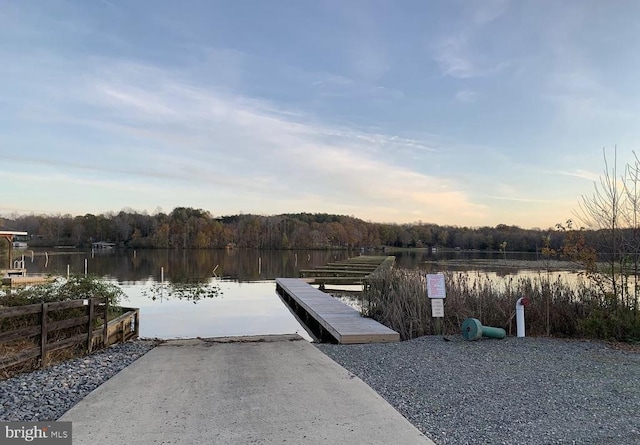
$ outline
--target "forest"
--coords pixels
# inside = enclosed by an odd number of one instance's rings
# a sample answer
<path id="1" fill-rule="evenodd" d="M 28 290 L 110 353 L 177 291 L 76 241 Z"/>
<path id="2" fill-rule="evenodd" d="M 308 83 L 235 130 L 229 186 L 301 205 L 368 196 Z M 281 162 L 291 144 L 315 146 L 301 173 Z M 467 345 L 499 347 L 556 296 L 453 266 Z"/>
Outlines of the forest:
<path id="1" fill-rule="evenodd" d="M 246 214 L 217 217 L 202 209 L 179 207 L 170 212 L 150 214 L 131 210 L 96 215 L 86 214 L 82 216 L 62 215 L 15 215 L 0 218 L 0 230 L 16 230 L 29 232 L 29 247 L 73 246 L 78 247 L 89 247 L 91 243 L 101 241 L 113 243 L 122 248 L 169 248 L 192 249 L 226 248 L 289 249 L 335 249 L 397 247 L 431 247 L 470 250 L 497 250 L 534 252 L 544 247 L 558 249 L 563 245 L 565 233 L 552 229 L 528 229 L 502 224 L 492 227 L 471 227 L 445 226 L 427 223 L 397 224 L 367 222 L 355 217 L 320 213 L 304 213 L 269 216 Z"/>

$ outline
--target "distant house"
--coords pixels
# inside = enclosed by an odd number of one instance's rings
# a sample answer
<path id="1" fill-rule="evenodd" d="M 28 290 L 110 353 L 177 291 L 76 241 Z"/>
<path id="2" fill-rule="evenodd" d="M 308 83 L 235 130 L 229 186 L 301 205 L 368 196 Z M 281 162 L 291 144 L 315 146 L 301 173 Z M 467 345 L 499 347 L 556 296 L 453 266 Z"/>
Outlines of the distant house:
<path id="1" fill-rule="evenodd" d="M 8 267 L 8 269 L 11 269 L 13 265 L 12 262 L 12 253 L 14 246 L 15 241 L 16 243 L 15 237 L 24 237 L 25 240 L 28 235 L 28 232 L 16 231 L 0 231 L 0 238 L 3 238 L 7 240 L 9 244 Z M 20 268 L 23 269 L 23 267 Z"/>
<path id="2" fill-rule="evenodd" d="M 115 248 L 116 244 L 115 243 L 111 243 L 105 242 L 99 241 L 101 242 L 93 242 L 92 245 L 92 249 L 98 250 L 103 249 L 110 250 L 114 248 Z"/>

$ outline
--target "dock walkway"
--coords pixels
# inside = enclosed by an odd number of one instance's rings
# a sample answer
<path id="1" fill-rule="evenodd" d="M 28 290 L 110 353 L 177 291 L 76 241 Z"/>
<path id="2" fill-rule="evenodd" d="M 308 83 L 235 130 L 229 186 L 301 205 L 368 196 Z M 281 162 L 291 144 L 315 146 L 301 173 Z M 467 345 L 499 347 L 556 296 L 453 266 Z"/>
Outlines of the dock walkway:
<path id="1" fill-rule="evenodd" d="M 322 287 L 325 285 L 365 285 L 371 274 L 377 271 L 392 266 L 395 260 L 395 256 L 371 256 L 363 255 L 342 261 L 329 263 L 324 266 L 320 266 L 313 269 L 304 269 L 299 271 L 300 275 L 307 283 L 314 284 L 318 284 Z"/>
<path id="2" fill-rule="evenodd" d="M 321 339 L 327 339 L 326 334 L 339 343 L 343 344 L 362 343 L 395 342 L 400 340 L 399 334 L 391 329 L 372 319 L 363 317 L 358 311 L 335 298 L 311 286 L 302 279 L 288 278 L 276 278 L 276 291 L 306 326 L 318 331 L 315 335 Z"/>

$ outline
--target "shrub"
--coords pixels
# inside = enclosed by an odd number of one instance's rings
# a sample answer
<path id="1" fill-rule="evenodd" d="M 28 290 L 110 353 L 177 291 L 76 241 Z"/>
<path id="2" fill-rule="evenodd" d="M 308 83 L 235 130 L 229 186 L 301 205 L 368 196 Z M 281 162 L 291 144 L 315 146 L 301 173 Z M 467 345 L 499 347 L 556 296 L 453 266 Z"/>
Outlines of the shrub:
<path id="1" fill-rule="evenodd" d="M 17 306 L 38 303 L 64 301 L 76 299 L 85 299 L 94 297 L 107 298 L 110 306 L 115 306 L 119 304 L 122 299 L 126 298 L 125 294 L 118 286 L 91 275 L 72 275 L 67 279 L 58 279 L 50 283 L 15 289 L 8 288 L 3 291 L 4 295 L 1 301 L 3 306 Z"/>

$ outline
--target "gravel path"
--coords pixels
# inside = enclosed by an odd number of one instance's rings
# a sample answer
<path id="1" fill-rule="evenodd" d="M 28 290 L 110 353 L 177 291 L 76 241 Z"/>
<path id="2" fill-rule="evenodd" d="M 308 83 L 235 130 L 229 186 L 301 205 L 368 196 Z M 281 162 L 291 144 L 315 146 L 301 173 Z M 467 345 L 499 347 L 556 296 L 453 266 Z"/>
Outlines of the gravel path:
<path id="1" fill-rule="evenodd" d="M 640 444 L 640 353 L 615 350 L 605 343 L 536 338 L 494 340 L 486 339 L 470 343 L 454 336 L 449 343 L 436 335 L 393 344 L 345 345 L 320 344 L 318 348 L 368 384 L 438 445 L 451 444 L 508 444 L 521 445 L 564 444 L 623 445 Z"/>
<path id="2" fill-rule="evenodd" d="M 156 342 L 148 341 L 136 341 L 115 345 L 85 357 L 69 360 L 40 370 L 18 375 L 9 379 L 0 381 L 0 421 L 47 421 L 56 420 L 94 389 L 154 347 Z"/>

